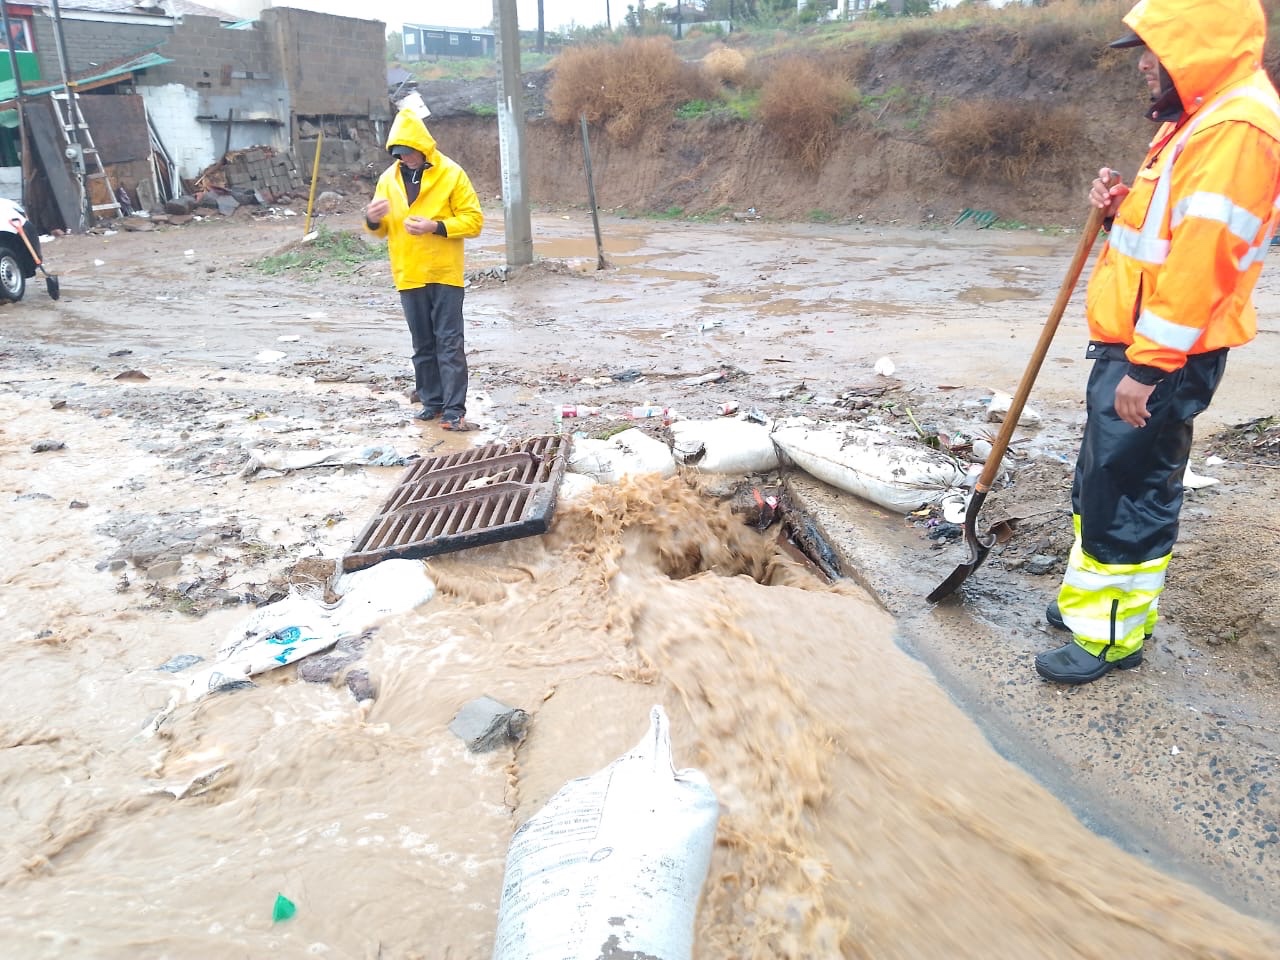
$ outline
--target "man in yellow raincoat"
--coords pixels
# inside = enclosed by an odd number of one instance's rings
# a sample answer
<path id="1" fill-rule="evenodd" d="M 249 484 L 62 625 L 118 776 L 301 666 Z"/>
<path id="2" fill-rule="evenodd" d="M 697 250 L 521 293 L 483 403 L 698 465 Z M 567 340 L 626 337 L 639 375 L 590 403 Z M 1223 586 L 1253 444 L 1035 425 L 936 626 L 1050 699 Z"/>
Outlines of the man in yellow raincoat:
<path id="1" fill-rule="evenodd" d="M 441 427 L 450 430 L 470 429 L 465 417 L 468 376 L 463 329 L 464 271 L 464 239 L 478 237 L 483 225 L 483 213 L 469 178 L 459 165 L 441 153 L 421 118 L 412 109 L 401 109 L 394 120 L 385 145 L 396 161 L 380 176 L 373 199 L 365 208 L 366 228 L 375 235 L 387 238 L 391 270 L 411 335 L 417 400 L 423 405 L 416 417 L 424 421 L 441 417 Z"/>
<path id="2" fill-rule="evenodd" d="M 1123 19 L 1132 32 L 1111 46 L 1143 48 L 1138 65 L 1153 98 L 1146 116 L 1161 125 L 1132 184 L 1125 185 L 1114 170 L 1103 168 L 1091 187 L 1090 201 L 1104 212 L 1109 233 L 1090 280 L 1086 302 L 1093 365 L 1087 389 L 1087 419 L 1074 477 L 1072 501 L 1076 538 L 1057 600 L 1048 607 L 1048 621 L 1073 633 L 1072 642 L 1036 657 L 1036 671 L 1051 682 L 1084 683 L 1142 663 L 1144 641 L 1152 633 L 1178 526 L 1194 418 L 1208 406 L 1223 375 L 1229 349 L 1249 342 L 1257 332 L 1251 295 L 1277 223 L 1280 198 L 1280 99 L 1261 66 L 1267 22 L 1259 0 L 1140 0 Z"/>

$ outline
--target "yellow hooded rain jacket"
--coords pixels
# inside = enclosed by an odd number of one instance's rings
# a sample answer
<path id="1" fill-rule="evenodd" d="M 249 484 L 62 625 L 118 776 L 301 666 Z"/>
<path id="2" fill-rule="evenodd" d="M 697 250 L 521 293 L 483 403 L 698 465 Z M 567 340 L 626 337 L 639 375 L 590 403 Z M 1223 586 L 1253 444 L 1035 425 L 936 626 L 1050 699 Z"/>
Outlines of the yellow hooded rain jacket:
<path id="1" fill-rule="evenodd" d="M 423 153 L 428 166 L 422 170 L 420 191 L 413 204 L 409 205 L 400 172 L 401 166 L 397 160 L 381 174 L 373 199 L 387 199 L 391 209 L 371 233 L 387 239 L 393 282 L 398 290 L 412 289 L 435 283 L 461 287 L 464 283 L 464 239 L 478 237 L 483 225 L 483 212 L 468 176 L 458 164 L 440 152 L 421 118 L 413 110 L 401 109 L 393 121 L 386 143 L 387 148 L 399 144 L 407 145 Z M 447 235 L 412 235 L 405 229 L 404 220 L 411 215 L 443 222 Z"/>

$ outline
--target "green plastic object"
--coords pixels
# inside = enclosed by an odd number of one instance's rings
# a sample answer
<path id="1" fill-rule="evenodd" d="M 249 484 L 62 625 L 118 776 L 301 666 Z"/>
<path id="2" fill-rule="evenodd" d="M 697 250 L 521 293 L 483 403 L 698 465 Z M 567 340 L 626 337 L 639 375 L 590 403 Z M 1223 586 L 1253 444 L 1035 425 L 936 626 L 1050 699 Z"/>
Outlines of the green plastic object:
<path id="1" fill-rule="evenodd" d="M 285 921 L 293 917 L 296 913 L 297 909 L 296 905 L 282 894 L 277 894 L 272 913 L 273 922 L 280 922 Z"/>

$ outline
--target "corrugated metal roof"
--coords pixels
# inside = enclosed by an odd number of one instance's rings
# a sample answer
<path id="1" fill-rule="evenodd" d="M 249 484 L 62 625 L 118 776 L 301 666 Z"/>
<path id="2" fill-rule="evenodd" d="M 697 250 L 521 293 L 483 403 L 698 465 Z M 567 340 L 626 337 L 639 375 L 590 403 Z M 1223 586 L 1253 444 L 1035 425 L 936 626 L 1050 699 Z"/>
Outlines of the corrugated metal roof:
<path id="1" fill-rule="evenodd" d="M 142 6 L 135 0 L 59 0 L 59 10 L 63 12 L 79 11 L 84 12 L 126 14 L 145 16 L 154 16 L 160 19 L 170 19 L 175 16 L 191 15 L 210 16 L 226 22 L 236 22 L 240 18 L 228 12 L 188 0 L 163 0 L 154 6 Z M 52 5 L 46 0 L 25 0 L 28 6 L 46 8 Z"/>
<path id="2" fill-rule="evenodd" d="M 153 51 L 146 52 L 105 67 L 94 73 L 71 78 L 72 86 L 89 84 L 117 77 L 121 77 L 146 68 L 174 62 L 171 58 L 164 57 Z M 23 91 L 25 95 L 33 96 L 46 94 L 61 89 L 64 84 L 58 83 L 35 86 L 24 84 Z M 12 79 L 0 81 L 0 102 L 12 101 L 16 96 L 16 85 Z"/>

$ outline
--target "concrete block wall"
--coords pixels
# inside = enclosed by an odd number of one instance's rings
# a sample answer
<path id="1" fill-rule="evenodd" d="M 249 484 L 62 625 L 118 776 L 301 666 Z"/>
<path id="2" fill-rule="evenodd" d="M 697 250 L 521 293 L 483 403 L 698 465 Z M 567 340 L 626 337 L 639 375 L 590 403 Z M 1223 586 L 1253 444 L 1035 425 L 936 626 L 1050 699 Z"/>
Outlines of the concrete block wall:
<path id="1" fill-rule="evenodd" d="M 282 67 L 292 98 L 294 116 L 351 115 L 389 119 L 391 112 L 386 90 L 385 25 L 380 21 L 322 14 L 286 7 L 272 7 L 262 11 L 260 23 L 273 37 L 277 58 Z"/>
<path id="2" fill-rule="evenodd" d="M 96 66 L 134 55 L 149 48 L 167 43 L 174 30 L 168 23 L 153 25 L 79 20 L 64 12 L 62 17 L 65 48 L 69 75 L 74 75 L 90 71 Z M 61 76 L 54 24 L 46 9 L 37 8 L 32 20 L 38 64 L 44 83 L 60 82 Z"/>

